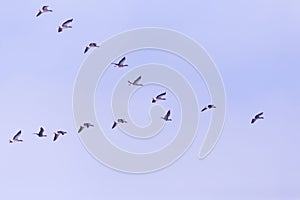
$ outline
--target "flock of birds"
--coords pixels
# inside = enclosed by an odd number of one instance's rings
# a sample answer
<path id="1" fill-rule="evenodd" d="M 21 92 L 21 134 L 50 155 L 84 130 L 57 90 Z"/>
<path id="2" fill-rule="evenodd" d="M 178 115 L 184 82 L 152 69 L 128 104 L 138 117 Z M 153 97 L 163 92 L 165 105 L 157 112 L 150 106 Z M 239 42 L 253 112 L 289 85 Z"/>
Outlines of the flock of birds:
<path id="1" fill-rule="evenodd" d="M 58 27 L 58 31 L 59 33 L 63 31 L 65 29 L 69 29 L 73 27 L 69 24 L 73 22 L 73 18 L 67 20 L 60 25 Z M 22 142 L 24 140 L 20 139 L 22 132 L 20 129 L 9 141 L 9 143 Z M 162 101 L 166 100 L 166 92 L 163 92 L 152 98 L 152 103 L 156 103 L 158 101 Z M 121 68 L 126 67 L 129 65 L 125 63 L 127 57 L 123 57 L 120 61 L 116 63 L 111 63 L 117 68 Z M 39 17 L 41 14 L 49 12 L 53 12 L 53 10 L 49 9 L 49 6 L 43 6 L 38 12 L 35 17 Z M 139 83 L 142 77 L 140 76 L 135 79 L 136 80 L 130 81 L 128 81 L 130 87 L 131 86 L 143 86 L 143 84 Z M 89 128 L 94 126 L 94 125 L 88 122 L 84 122 L 79 128 L 77 133 L 81 133 L 85 128 Z M 53 133 L 53 141 L 56 141 L 60 135 L 64 135 L 68 133 L 65 131 L 59 130 L 54 132 Z M 90 48 L 96 48 L 100 46 L 95 43 L 96 42 L 90 42 L 84 49 L 84 54 L 88 52 Z M 125 119 L 119 118 L 114 121 L 112 127 L 110 128 L 114 129 L 118 124 L 123 124 L 128 122 Z M 257 120 L 264 119 L 263 115 L 263 111 L 254 116 L 251 120 L 251 124 L 255 123 Z M 38 133 L 32 133 L 40 138 L 47 137 L 47 135 L 43 133 L 45 132 L 45 131 L 43 127 L 40 127 L 40 129 Z M 173 121 L 170 117 L 171 113 L 171 110 L 168 110 L 165 115 L 160 117 L 165 121 Z M 209 104 L 202 109 L 201 112 L 203 112 L 207 110 L 214 109 L 217 107 L 213 104 Z"/>

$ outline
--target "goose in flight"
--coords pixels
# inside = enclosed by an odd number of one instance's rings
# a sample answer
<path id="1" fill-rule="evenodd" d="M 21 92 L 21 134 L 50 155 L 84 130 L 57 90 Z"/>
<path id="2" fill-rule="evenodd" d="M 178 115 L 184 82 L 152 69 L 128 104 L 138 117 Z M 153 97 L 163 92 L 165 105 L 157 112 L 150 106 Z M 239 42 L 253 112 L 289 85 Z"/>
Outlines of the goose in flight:
<path id="1" fill-rule="evenodd" d="M 23 142 L 23 140 L 19 139 L 19 138 L 21 134 L 21 130 L 17 132 L 12 139 L 9 140 L 9 143 L 19 142 Z"/>
<path id="2" fill-rule="evenodd" d="M 91 42 L 93 43 L 90 43 L 85 47 L 84 54 L 91 48 L 99 47 L 95 42 Z"/>
<path id="3" fill-rule="evenodd" d="M 127 121 L 123 119 L 120 118 L 115 121 L 114 122 L 112 126 L 112 130 L 113 129 L 118 125 L 116 124 L 123 123 L 127 123 Z"/>
<path id="4" fill-rule="evenodd" d="M 168 117 L 170 117 L 170 113 L 171 113 L 169 109 L 168 112 L 163 116 L 161 118 L 166 121 L 171 121 L 173 120 Z"/>
<path id="5" fill-rule="evenodd" d="M 262 117 L 263 113 L 263 112 L 260 113 L 254 116 L 254 118 L 252 118 L 251 123 L 251 124 L 255 123 L 258 119 L 264 119 L 264 117 Z"/>
<path id="6" fill-rule="evenodd" d="M 68 132 L 64 131 L 57 131 L 53 133 L 54 135 L 53 141 L 56 141 L 58 139 L 59 135 L 64 135 Z"/>
<path id="7" fill-rule="evenodd" d="M 65 21 L 63 24 L 58 27 L 58 32 L 62 32 L 63 30 L 68 28 L 72 28 L 72 26 L 67 25 L 73 21 L 73 19 L 68 19 L 70 20 Z"/>
<path id="8" fill-rule="evenodd" d="M 43 135 L 44 131 L 43 127 L 40 127 L 40 131 L 37 133 L 32 133 L 38 136 L 39 137 L 46 137 L 48 136 L 44 134 Z"/>
<path id="9" fill-rule="evenodd" d="M 39 8 L 38 14 L 37 12 L 36 17 L 40 16 L 42 13 L 50 12 L 54 12 L 53 11 L 49 9 L 48 10 L 49 6 L 43 6 L 40 10 Z"/>
<path id="10" fill-rule="evenodd" d="M 165 92 L 163 93 L 162 93 L 158 95 L 157 96 L 152 98 L 152 103 L 154 103 L 158 100 L 166 100 L 166 98 L 162 96 L 166 95 L 166 92 Z"/>
<path id="11" fill-rule="evenodd" d="M 111 63 L 114 64 L 114 67 L 120 68 L 128 66 L 127 64 L 124 64 L 126 59 L 126 57 L 124 57 L 117 63 Z"/>
<path id="12" fill-rule="evenodd" d="M 130 87 L 131 85 L 138 86 L 143 86 L 143 84 L 137 83 L 141 80 L 141 76 L 140 76 L 137 78 L 133 81 L 134 82 L 128 81 Z"/>
<path id="13" fill-rule="evenodd" d="M 208 109 L 216 108 L 217 107 L 211 104 L 210 104 L 206 106 L 200 111 L 202 112 Z"/>
<path id="14" fill-rule="evenodd" d="M 94 125 L 90 123 L 82 123 L 84 124 L 80 126 L 78 132 L 79 133 L 85 128 L 93 127 Z"/>

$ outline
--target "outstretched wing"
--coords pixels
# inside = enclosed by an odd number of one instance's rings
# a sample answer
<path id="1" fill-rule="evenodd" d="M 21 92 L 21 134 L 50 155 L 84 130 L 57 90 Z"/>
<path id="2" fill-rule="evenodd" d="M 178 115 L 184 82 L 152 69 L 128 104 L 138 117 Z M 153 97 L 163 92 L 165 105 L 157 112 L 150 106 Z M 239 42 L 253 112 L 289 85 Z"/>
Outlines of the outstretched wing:
<path id="1" fill-rule="evenodd" d="M 160 94 L 155 98 L 160 98 L 165 95 L 166 95 L 166 92 Z"/>
<path id="2" fill-rule="evenodd" d="M 39 10 L 37 14 L 36 15 L 37 18 L 39 16 L 43 13 Z"/>
<path id="3" fill-rule="evenodd" d="M 202 112 L 206 110 L 207 108 L 208 107 L 204 107 L 201 111 Z"/>
<path id="4" fill-rule="evenodd" d="M 137 84 L 141 79 L 141 76 L 140 76 L 135 80 L 134 80 L 133 84 Z"/>
<path id="5" fill-rule="evenodd" d="M 70 19 L 66 21 L 62 24 L 63 26 L 68 24 L 72 22 L 73 20 L 74 19 Z"/>
<path id="6" fill-rule="evenodd" d="M 89 47 L 87 46 L 84 51 L 85 54 L 89 49 Z"/>
<path id="7" fill-rule="evenodd" d="M 169 109 L 165 116 L 166 119 L 168 119 L 170 115 L 170 111 Z"/>
<path id="8" fill-rule="evenodd" d="M 78 131 L 79 134 L 84 128 L 83 126 L 82 126 L 81 125 Z"/>
<path id="9" fill-rule="evenodd" d="M 55 133 L 54 136 L 53 141 L 56 141 L 59 136 L 60 135 Z"/>
<path id="10" fill-rule="evenodd" d="M 43 127 L 40 127 L 39 135 L 40 134 L 41 136 L 44 132 L 44 131 Z"/>
<path id="11" fill-rule="evenodd" d="M 126 58 L 124 57 L 119 61 L 118 65 L 121 65 L 119 66 L 124 65 Z"/>
<path id="12" fill-rule="evenodd" d="M 116 126 L 117 124 L 118 123 L 114 121 L 113 126 L 112 124 L 112 128 L 113 130 Z"/>
<path id="13" fill-rule="evenodd" d="M 21 134 L 21 130 L 17 132 L 17 133 L 13 138 L 13 140 L 17 140 L 20 136 Z"/>

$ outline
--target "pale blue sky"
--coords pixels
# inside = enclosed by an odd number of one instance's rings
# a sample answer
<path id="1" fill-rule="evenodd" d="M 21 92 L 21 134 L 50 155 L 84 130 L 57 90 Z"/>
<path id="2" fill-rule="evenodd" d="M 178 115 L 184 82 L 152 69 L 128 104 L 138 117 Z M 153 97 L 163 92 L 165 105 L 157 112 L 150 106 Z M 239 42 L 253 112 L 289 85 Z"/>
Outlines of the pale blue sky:
<path id="1" fill-rule="evenodd" d="M 0 167 L 1 187 L 0 199 L 122 199 L 197 199 L 228 200 L 237 199 L 292 200 L 300 198 L 300 156 L 300 138 L 298 120 L 300 93 L 299 65 L 300 25 L 300 2 L 295 0 L 213 1 L 200 1 L 192 0 L 179 3 L 168 1 L 121 1 L 117 0 L 105 1 L 88 0 L 84 1 L 19 1 L 13 0 L 2 3 L 0 20 L 2 28 L 0 42 L 1 61 L 0 65 L 1 115 L 0 156 L 2 160 Z M 175 164 L 161 171 L 144 175 L 134 175 L 117 172 L 106 167 L 99 163 L 88 154 L 77 136 L 72 114 L 72 96 L 74 83 L 80 66 L 88 56 L 83 54 L 84 46 L 91 41 L 99 43 L 120 32 L 146 26 L 152 26 L 173 29 L 185 34 L 203 46 L 216 64 L 222 76 L 227 96 L 227 117 L 222 135 L 213 152 L 204 160 L 198 160 L 197 155 L 210 118 L 210 113 L 205 113 L 202 118 L 198 136 L 189 150 Z M 174 66 L 188 77 L 190 72 L 181 69 L 181 61 L 159 53 L 146 51 L 131 53 L 127 61 L 134 65 L 150 62 L 161 62 Z M 211 101 L 201 77 L 192 75 L 188 79 L 194 87 L 200 107 Z M 68 18 L 74 18 L 73 29 L 57 34 L 57 26 Z M 23 132 L 24 144 L 8 144 L 8 140 L 20 128 Z M 134 141 L 120 141 L 117 130 L 111 137 L 113 141 L 132 151 L 132 144 L 139 145 Z M 250 122 L 252 115 L 264 110 L 266 119 L 252 126 Z M 44 126 L 50 138 L 44 139 L 35 138 L 31 133 L 38 131 L 40 126 Z M 48 5 L 55 11 L 35 18 L 36 12 L 42 5 Z M 52 143 L 52 132 L 59 129 L 67 130 L 68 134 L 59 138 L 57 142 Z M 107 116 L 103 122 L 110 127 L 113 119 L 111 113 L 97 113 L 99 117 Z M 150 142 L 147 146 L 141 145 L 147 150 L 156 148 L 157 143 Z M 111 80 L 127 72 L 120 72 L 113 74 Z M 166 137 L 162 137 L 164 143 L 171 135 L 165 130 Z M 133 111 L 134 118 L 139 119 L 139 113 Z M 176 105 L 174 97 L 170 97 L 173 106 Z M 141 124 L 147 123 L 147 119 L 141 118 Z M 107 87 L 107 95 L 112 91 Z M 107 72 L 106 79 L 111 76 Z M 137 99 L 142 98 L 137 93 Z M 97 93 L 96 98 L 101 98 Z"/>

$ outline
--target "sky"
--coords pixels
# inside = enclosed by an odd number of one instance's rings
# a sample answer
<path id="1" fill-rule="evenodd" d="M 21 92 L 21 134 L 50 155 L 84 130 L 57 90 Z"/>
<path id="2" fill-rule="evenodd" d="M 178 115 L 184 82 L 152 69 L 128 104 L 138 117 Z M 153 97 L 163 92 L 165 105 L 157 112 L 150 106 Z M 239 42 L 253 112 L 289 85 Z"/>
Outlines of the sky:
<path id="1" fill-rule="evenodd" d="M 2 26 L 0 41 L 1 65 L 0 69 L 1 111 L 0 157 L 2 161 L 0 167 L 1 199 L 100 199 L 200 199 L 225 200 L 239 199 L 290 200 L 299 199 L 300 138 L 298 120 L 300 93 L 299 65 L 300 25 L 300 2 L 295 0 L 209 1 L 188 0 L 183 2 L 159 1 L 143 1 L 131 0 L 126 2 L 117 0 L 105 1 L 88 0 L 84 1 L 12 1 L 3 2 L 0 21 Z M 111 169 L 100 163 L 90 155 L 81 143 L 73 117 L 72 102 L 75 81 L 81 66 L 91 53 L 83 54 L 84 47 L 90 42 L 96 42 L 100 44 L 118 33 L 141 27 L 155 27 L 166 28 L 178 31 L 192 38 L 205 49 L 218 68 L 223 81 L 226 93 L 226 118 L 222 134 L 213 151 L 203 160 L 198 159 L 198 152 L 209 125 L 212 112 L 201 113 L 201 121 L 197 136 L 191 146 L 179 160 L 165 169 L 152 173 L 135 175 L 121 172 Z M 136 141 L 123 135 L 120 130 L 109 130 L 114 119 L 108 106 L 114 86 L 113 81 L 123 76 L 129 69 L 116 70 L 110 67 L 99 82 L 96 92 L 96 111 L 98 122 L 107 128 L 107 137 L 116 145 L 129 151 L 138 152 L 151 151 L 160 148 L 174 137 L 173 131 L 179 127 L 174 121 L 180 117 L 175 96 L 170 93 L 168 97 L 169 102 L 161 103 L 166 107 L 173 107 L 172 116 L 175 120 L 160 132 L 160 136 L 150 141 Z M 146 63 L 153 62 L 169 65 L 186 77 L 194 89 L 200 108 L 211 101 L 203 77 L 195 75 L 189 65 L 175 56 L 160 51 L 142 50 L 126 55 L 132 69 Z M 166 89 L 158 86 L 151 86 L 144 90 L 140 89 L 132 98 L 129 107 L 133 121 L 142 125 L 149 123 L 149 119 L 140 113 L 146 112 L 144 96 Z M 69 18 L 74 18 L 72 29 L 57 33 L 57 26 Z M 22 130 L 24 143 L 9 144 L 8 141 L 18 130 Z M 263 110 L 265 119 L 252 125 L 250 123 L 251 117 Z M 44 5 L 49 5 L 53 12 L 44 14 L 36 19 L 35 14 Z M 52 142 L 52 133 L 57 130 L 66 130 L 68 134 L 59 137 L 56 142 Z M 32 134 L 38 131 L 42 125 L 45 129 L 48 138 L 38 138 Z"/>

